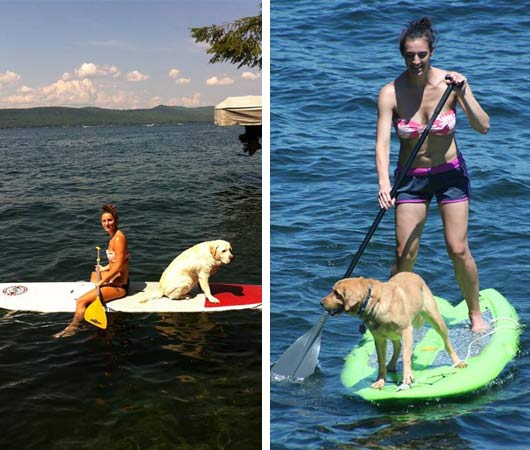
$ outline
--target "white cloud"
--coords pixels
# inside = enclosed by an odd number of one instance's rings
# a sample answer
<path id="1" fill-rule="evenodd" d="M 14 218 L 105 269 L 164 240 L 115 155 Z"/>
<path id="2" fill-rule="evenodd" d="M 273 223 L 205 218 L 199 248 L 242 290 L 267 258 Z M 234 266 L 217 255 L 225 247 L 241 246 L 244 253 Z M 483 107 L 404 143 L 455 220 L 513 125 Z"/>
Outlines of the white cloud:
<path id="1" fill-rule="evenodd" d="M 216 76 L 210 78 L 205 82 L 209 86 L 217 86 L 230 85 L 234 83 L 234 80 L 229 77 L 225 75 L 221 78 L 216 77 Z"/>
<path id="2" fill-rule="evenodd" d="M 32 88 L 25 85 L 24 85 L 17 89 L 17 91 L 18 93 L 25 94 L 32 92 L 33 92 L 33 90 Z"/>
<path id="3" fill-rule="evenodd" d="M 120 76 L 122 74 L 116 66 L 111 66 L 109 70 L 109 74 L 114 78 L 116 78 Z"/>
<path id="4" fill-rule="evenodd" d="M 114 91 L 110 94 L 101 91 L 97 93 L 95 101 L 96 106 L 105 108 L 118 109 L 133 109 L 138 108 L 142 106 L 140 101 L 138 97 L 134 94 L 130 92 L 122 91 Z"/>
<path id="5" fill-rule="evenodd" d="M 116 66 L 102 65 L 97 65 L 93 63 L 83 63 L 79 68 L 75 69 L 74 73 L 79 79 L 89 78 L 110 76 L 115 78 L 120 75 L 120 71 Z M 63 80 L 65 76 L 67 81 L 71 76 L 68 72 L 63 75 Z"/>
<path id="6" fill-rule="evenodd" d="M 17 90 L 17 94 L 8 97 L 3 101 L 8 105 L 31 106 L 40 105 L 46 106 L 69 105 L 73 105 L 77 106 L 90 104 L 96 97 L 96 90 L 91 81 L 87 79 L 81 80 L 72 80 L 66 81 L 62 79 L 56 82 L 41 88 L 31 88 L 27 86 L 23 86 Z"/>
<path id="7" fill-rule="evenodd" d="M 178 75 L 180 74 L 180 70 L 172 68 L 169 72 L 169 77 L 173 79 L 177 79 Z"/>
<path id="8" fill-rule="evenodd" d="M 1 87 L 6 84 L 15 84 L 21 79 L 20 75 L 14 72 L 10 71 L 7 71 L 3 73 L 0 73 L 0 87 Z"/>
<path id="9" fill-rule="evenodd" d="M 194 107 L 201 106 L 201 93 L 197 92 L 190 97 L 172 98 L 174 99 L 169 100 L 168 105 L 171 106 L 175 106 Z"/>
<path id="10" fill-rule="evenodd" d="M 8 108 L 20 106 L 21 107 L 29 107 L 33 106 L 34 101 L 34 97 L 31 95 L 14 95 L 8 97 L 2 102 L 4 106 Z"/>
<path id="11" fill-rule="evenodd" d="M 150 77 L 147 75 L 143 74 L 139 71 L 137 69 L 126 74 L 125 78 L 127 81 L 134 82 L 147 81 Z"/>
<path id="12" fill-rule="evenodd" d="M 242 79 L 251 80 L 255 80 L 260 78 L 260 74 L 258 74 L 251 72 L 243 72 L 241 76 Z"/>
<path id="13" fill-rule="evenodd" d="M 69 81 L 59 80 L 53 84 L 37 90 L 37 93 L 43 96 L 43 100 L 47 103 L 58 104 L 87 104 L 95 97 L 96 91 L 92 83 L 89 79 L 85 79 L 81 80 L 73 80 Z"/>
<path id="14" fill-rule="evenodd" d="M 178 78 L 181 71 L 178 69 L 173 68 L 168 72 L 169 77 L 176 81 L 174 82 L 181 85 L 186 84 L 188 84 L 192 82 L 191 78 Z"/>

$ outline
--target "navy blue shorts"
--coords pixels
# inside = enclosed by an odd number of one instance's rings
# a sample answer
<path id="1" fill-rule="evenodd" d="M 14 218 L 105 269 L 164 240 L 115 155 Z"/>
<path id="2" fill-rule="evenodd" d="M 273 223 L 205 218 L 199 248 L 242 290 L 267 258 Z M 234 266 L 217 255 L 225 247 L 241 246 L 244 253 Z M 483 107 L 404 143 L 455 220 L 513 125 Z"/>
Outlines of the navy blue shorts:
<path id="1" fill-rule="evenodd" d="M 430 202 L 434 195 L 439 204 L 453 203 L 467 201 L 471 198 L 471 193 L 470 180 L 463 157 L 460 152 L 455 160 L 436 166 L 428 168 L 413 168 L 408 171 L 396 193 L 396 205 L 403 203 L 424 203 Z M 395 172 L 395 180 L 399 176 L 399 165 Z"/>

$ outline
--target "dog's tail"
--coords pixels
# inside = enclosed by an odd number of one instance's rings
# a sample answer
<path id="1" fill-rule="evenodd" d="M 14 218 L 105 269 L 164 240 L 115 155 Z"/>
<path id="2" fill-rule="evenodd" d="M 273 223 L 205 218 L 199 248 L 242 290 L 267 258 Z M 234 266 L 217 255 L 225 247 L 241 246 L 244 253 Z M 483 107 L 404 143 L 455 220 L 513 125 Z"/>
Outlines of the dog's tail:
<path id="1" fill-rule="evenodd" d="M 143 303 L 141 304 L 147 303 L 150 301 L 160 299 L 165 297 L 165 296 L 160 287 L 160 286 L 155 287 L 157 288 L 150 289 L 147 293 L 146 291 L 146 295 L 148 294 L 147 298 L 144 299 L 139 301 L 139 303 Z"/>

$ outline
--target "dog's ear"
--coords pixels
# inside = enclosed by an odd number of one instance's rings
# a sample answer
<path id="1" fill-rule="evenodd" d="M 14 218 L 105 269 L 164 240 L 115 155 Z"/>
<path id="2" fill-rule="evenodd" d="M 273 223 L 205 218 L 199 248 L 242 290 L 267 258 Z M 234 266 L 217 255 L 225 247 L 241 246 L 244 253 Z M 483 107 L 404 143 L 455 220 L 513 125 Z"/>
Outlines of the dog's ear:
<path id="1" fill-rule="evenodd" d="M 215 257 L 217 252 L 218 246 L 216 241 L 212 241 L 209 245 L 209 249 L 212 256 L 215 260 Z"/>
<path id="2" fill-rule="evenodd" d="M 362 286 L 367 283 L 365 279 L 360 277 L 356 279 L 351 279 L 347 280 L 347 283 L 342 283 L 341 295 L 342 293 L 343 301 L 344 311 L 348 312 L 353 309 L 360 304 L 361 300 L 359 300 L 359 291 L 362 290 Z M 356 308 L 359 309 L 359 307 Z"/>
<path id="3" fill-rule="evenodd" d="M 343 284 L 340 289 L 338 289 L 339 294 L 340 292 L 342 302 L 343 304 L 344 312 L 349 312 L 353 306 L 352 301 L 352 291 L 347 286 Z"/>

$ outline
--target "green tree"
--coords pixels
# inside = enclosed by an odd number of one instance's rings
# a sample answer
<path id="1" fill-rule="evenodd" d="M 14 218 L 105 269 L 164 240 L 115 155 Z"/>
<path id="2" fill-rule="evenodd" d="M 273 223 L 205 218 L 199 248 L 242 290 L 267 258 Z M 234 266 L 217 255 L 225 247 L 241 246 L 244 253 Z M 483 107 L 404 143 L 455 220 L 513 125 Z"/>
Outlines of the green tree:
<path id="1" fill-rule="evenodd" d="M 262 52 L 261 48 L 262 36 L 262 16 L 260 14 L 256 16 L 245 17 L 222 25 L 214 25 L 196 28 L 191 28 L 191 33 L 196 42 L 203 42 L 207 43 L 211 46 L 207 51 L 208 54 L 214 54 L 209 63 L 225 62 L 229 62 L 233 64 L 238 64 L 238 68 L 245 66 L 262 68 Z"/>

